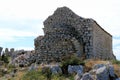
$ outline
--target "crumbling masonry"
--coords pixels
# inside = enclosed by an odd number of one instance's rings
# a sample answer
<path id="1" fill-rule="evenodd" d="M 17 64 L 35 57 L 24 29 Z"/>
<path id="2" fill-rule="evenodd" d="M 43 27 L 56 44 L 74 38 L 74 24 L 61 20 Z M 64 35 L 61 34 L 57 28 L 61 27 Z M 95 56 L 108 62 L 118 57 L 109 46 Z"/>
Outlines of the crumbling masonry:
<path id="1" fill-rule="evenodd" d="M 86 60 L 87 59 L 95 58 L 100 59 L 115 59 L 115 56 L 113 55 L 112 48 L 112 36 L 97 24 L 97 22 L 92 19 L 89 19 L 83 18 L 77 15 L 68 8 L 66 7 L 61 7 L 63 8 L 58 8 L 54 13 L 54 14 L 48 17 L 44 22 L 44 27 L 43 29 L 45 34 L 44 36 L 40 36 L 35 39 L 35 53 L 37 54 L 36 58 L 37 62 L 41 62 L 46 61 L 48 62 L 53 61 L 60 61 L 63 56 L 66 56 L 71 54 L 74 53 L 80 58 L 84 56 Z"/>

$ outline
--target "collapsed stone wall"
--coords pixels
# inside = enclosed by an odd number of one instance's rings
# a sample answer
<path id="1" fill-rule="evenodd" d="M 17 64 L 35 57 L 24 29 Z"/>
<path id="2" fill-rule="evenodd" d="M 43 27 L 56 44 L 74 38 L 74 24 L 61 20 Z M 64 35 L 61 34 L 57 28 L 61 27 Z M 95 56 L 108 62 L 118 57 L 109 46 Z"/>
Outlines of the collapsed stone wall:
<path id="1" fill-rule="evenodd" d="M 66 28 L 61 29 L 63 28 L 59 29 L 61 28 L 58 29 L 62 31 L 61 32 L 57 32 L 59 31 L 55 32 L 48 33 L 40 40 L 38 37 L 35 41 L 36 51 L 36 53 L 40 54 L 37 56 L 39 56 L 37 60 L 37 62 L 44 61 L 58 61 L 62 60 L 60 59 L 63 55 L 64 56 L 68 54 L 71 54 L 76 52 L 74 45 L 75 44 L 73 44 L 71 39 L 72 39 L 73 34 L 71 34 L 71 31 L 67 30 L 64 29 Z M 39 40 L 39 41 L 37 40 L 38 38 Z"/>
<path id="2" fill-rule="evenodd" d="M 94 48 L 95 46 L 93 44 L 94 39 L 93 30 L 94 32 L 93 24 L 96 22 L 92 19 L 89 19 L 83 18 L 77 15 L 68 8 L 66 7 L 61 7 L 63 8 L 58 8 L 54 13 L 54 14 L 48 17 L 44 22 L 44 28 L 43 28 L 45 35 L 43 36 L 39 36 L 39 37 L 35 39 L 35 52 L 38 56 L 39 57 L 35 60 L 38 62 L 49 61 L 47 62 L 54 60 L 60 61 L 63 56 L 66 56 L 72 53 L 76 53 L 80 58 L 83 56 L 85 56 L 86 59 L 94 58 L 93 54 L 94 52 Z M 96 58 L 98 57 L 99 58 L 97 55 Z M 100 54 L 102 53 L 97 53 Z M 104 58 L 106 58 L 105 56 Z M 110 39 L 111 41 L 111 38 Z"/>
<path id="3" fill-rule="evenodd" d="M 0 54 L 2 52 L 1 56 L 2 55 L 7 56 L 7 58 L 11 58 L 9 60 L 9 64 L 11 64 L 17 66 L 28 66 L 35 62 L 35 58 L 37 57 L 34 57 L 35 51 L 35 50 L 28 51 L 26 50 L 20 49 L 22 50 L 15 50 L 14 48 L 10 48 L 9 50 L 9 48 L 5 48 L 3 52 L 2 49 L 4 48 L 0 47 Z M 5 62 L 3 61 L 2 61 L 3 63 Z M 2 64 L 1 63 L 1 65 L 2 65 Z"/>

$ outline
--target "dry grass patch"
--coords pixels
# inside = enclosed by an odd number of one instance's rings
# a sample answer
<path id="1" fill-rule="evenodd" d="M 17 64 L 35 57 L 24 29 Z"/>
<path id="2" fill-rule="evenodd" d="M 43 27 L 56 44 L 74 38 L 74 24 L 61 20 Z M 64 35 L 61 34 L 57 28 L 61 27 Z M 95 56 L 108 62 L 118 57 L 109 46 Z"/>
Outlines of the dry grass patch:
<path id="1" fill-rule="evenodd" d="M 114 64 L 113 63 L 115 73 L 116 73 L 119 78 L 120 76 L 120 65 Z"/>
<path id="2" fill-rule="evenodd" d="M 26 71 L 18 71 L 16 74 L 16 76 L 9 79 L 10 80 L 23 80 L 21 79 L 24 74 L 25 76 Z"/>
<path id="3" fill-rule="evenodd" d="M 105 64 L 109 62 L 107 61 L 99 60 L 95 60 L 91 59 L 90 60 L 86 60 L 85 63 L 85 72 L 86 72 L 90 71 L 95 64 Z"/>
<path id="4" fill-rule="evenodd" d="M 86 60 L 85 63 L 85 72 L 89 72 L 95 64 L 106 64 L 110 62 L 113 64 L 115 73 L 115 75 L 116 73 L 119 78 L 120 76 L 120 63 L 119 65 L 118 61 L 114 61 L 113 63 L 113 61 L 109 61 L 97 60 L 89 59 L 91 60 Z"/>
<path id="5" fill-rule="evenodd" d="M 15 80 L 21 80 L 21 77 L 27 72 L 24 71 L 19 72 L 17 73 L 17 77 L 15 77 Z"/>

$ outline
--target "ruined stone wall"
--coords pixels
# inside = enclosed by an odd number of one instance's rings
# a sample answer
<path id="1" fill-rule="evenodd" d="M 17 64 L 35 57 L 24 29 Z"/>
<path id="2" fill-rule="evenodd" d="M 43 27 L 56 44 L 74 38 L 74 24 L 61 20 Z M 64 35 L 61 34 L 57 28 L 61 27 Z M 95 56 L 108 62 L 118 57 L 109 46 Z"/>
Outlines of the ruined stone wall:
<path id="1" fill-rule="evenodd" d="M 73 44 L 71 40 L 70 41 L 71 37 L 68 35 L 62 34 L 58 35 L 60 34 L 56 34 L 50 33 L 52 34 L 48 34 L 44 36 L 45 37 L 38 41 L 35 45 L 36 45 L 36 53 L 38 54 L 37 63 L 42 62 L 40 61 L 44 62 L 59 61 L 60 61 L 62 57 L 68 55 L 66 54 L 70 54 L 75 53 L 75 49 Z M 37 46 L 38 45 L 40 46 Z"/>
<path id="2" fill-rule="evenodd" d="M 93 43 L 92 45 L 93 41 L 93 35 L 92 37 L 93 33 L 93 30 L 92 25 L 94 21 L 95 20 L 89 19 L 84 19 L 84 21 L 82 23 L 83 25 L 81 29 L 82 33 L 81 37 L 82 37 L 83 51 L 84 54 L 86 59 L 88 59 L 93 58 L 92 53 L 93 55 Z"/>
<path id="3" fill-rule="evenodd" d="M 92 42 L 92 28 L 91 23 L 92 25 L 93 21 L 94 20 L 90 19 L 83 18 L 77 15 L 68 8 L 64 7 L 63 8 L 59 8 L 55 11 L 53 15 L 49 16 L 44 22 L 44 28 L 45 26 L 44 31 L 46 35 L 46 33 L 61 32 L 68 32 L 67 35 L 68 33 L 71 37 L 71 38 L 73 37 L 74 38 L 78 41 L 78 45 L 80 44 L 81 46 L 79 46 L 80 49 L 77 48 L 77 51 L 75 51 L 79 54 L 83 54 L 87 57 L 85 58 L 91 58 L 92 52 L 93 51 L 92 48 L 93 50 L 92 45 L 93 47 Z M 63 29 L 64 30 L 59 30 L 60 28 L 61 26 Z M 81 47 L 82 45 L 84 47 Z M 68 26 L 70 27 L 67 27 Z"/>
<path id="4" fill-rule="evenodd" d="M 39 60 L 38 58 L 37 62 L 50 61 L 55 60 L 59 61 L 61 60 L 63 56 L 65 56 L 69 55 L 73 53 L 82 54 L 83 52 L 82 47 L 83 47 L 81 43 L 82 39 L 80 36 L 81 36 L 81 29 L 80 29 L 82 25 L 80 22 L 82 22 L 82 17 L 80 20 L 80 17 L 75 14 L 69 9 L 65 7 L 63 8 L 59 8 L 55 11 L 53 15 L 49 16 L 44 22 L 44 27 L 43 29 L 45 34 L 43 38 L 40 40 L 41 39 L 36 39 L 35 42 L 35 46 L 36 54 L 40 55 L 39 56 Z"/>
<path id="5" fill-rule="evenodd" d="M 70 53 L 75 53 L 80 58 L 83 56 L 85 56 L 85 59 L 97 58 L 104 59 L 111 59 L 115 57 L 113 57 L 112 48 L 112 37 L 105 31 L 99 26 L 97 25 L 93 19 L 91 19 L 83 18 L 77 15 L 68 8 L 66 7 L 61 7 L 63 8 L 59 8 L 52 14 L 54 15 L 49 16 L 44 22 L 44 28 L 43 28 L 45 35 L 41 37 L 39 35 L 39 37 L 35 39 L 35 52 L 37 55 L 36 61 L 39 63 L 40 62 L 44 62 L 42 61 L 48 62 L 53 60 L 58 61 L 60 61 L 63 56 L 66 56 L 72 54 Z M 109 42 L 106 42 L 107 41 Z"/>
<path id="6" fill-rule="evenodd" d="M 112 37 L 109 33 L 104 30 L 95 22 L 93 24 L 93 56 L 95 56 L 95 58 L 104 59 L 114 59 L 112 49 Z"/>

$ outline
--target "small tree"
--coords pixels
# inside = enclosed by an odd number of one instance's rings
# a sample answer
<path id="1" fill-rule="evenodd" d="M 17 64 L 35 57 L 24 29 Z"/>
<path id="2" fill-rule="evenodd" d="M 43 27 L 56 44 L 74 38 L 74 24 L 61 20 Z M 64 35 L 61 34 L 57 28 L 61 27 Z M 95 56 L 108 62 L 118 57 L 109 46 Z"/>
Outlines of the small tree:
<path id="1" fill-rule="evenodd" d="M 8 56 L 6 56 L 3 54 L 1 58 L 1 61 L 4 61 L 5 63 L 9 63 L 9 61 Z"/>

